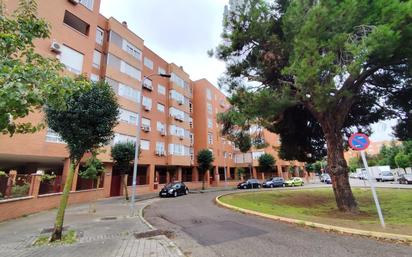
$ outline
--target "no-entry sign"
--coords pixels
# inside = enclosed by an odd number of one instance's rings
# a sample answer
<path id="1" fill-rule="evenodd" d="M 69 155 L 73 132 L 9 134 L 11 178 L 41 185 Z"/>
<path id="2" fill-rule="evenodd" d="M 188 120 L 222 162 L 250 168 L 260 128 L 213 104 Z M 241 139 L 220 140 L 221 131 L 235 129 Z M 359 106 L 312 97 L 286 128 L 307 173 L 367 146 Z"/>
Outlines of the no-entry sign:
<path id="1" fill-rule="evenodd" d="M 357 133 L 352 135 L 351 136 L 349 139 L 349 144 L 353 150 L 360 151 L 364 150 L 369 147 L 370 141 L 367 135 L 361 133 Z"/>

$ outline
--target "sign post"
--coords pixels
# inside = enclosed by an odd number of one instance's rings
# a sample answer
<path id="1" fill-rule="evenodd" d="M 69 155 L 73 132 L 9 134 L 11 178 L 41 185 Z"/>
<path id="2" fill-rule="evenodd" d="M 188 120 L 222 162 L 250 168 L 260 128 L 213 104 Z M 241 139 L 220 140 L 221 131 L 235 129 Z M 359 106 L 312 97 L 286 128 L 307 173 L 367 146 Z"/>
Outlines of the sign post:
<path id="1" fill-rule="evenodd" d="M 374 182 L 372 181 L 370 173 L 365 154 L 364 150 L 369 146 L 370 142 L 368 136 L 364 134 L 358 133 L 351 135 L 349 139 L 349 144 L 353 150 L 360 151 L 362 160 L 367 173 L 368 180 L 370 184 L 373 196 L 377 210 L 378 214 L 381 224 L 382 227 L 385 228 L 385 224 L 384 219 L 379 202 L 374 184 Z"/>

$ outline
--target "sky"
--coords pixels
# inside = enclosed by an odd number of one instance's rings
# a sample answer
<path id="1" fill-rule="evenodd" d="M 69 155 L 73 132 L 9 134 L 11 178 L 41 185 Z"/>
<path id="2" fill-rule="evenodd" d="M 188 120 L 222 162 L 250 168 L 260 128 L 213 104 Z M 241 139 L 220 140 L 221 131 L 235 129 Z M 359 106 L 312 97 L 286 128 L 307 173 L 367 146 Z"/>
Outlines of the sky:
<path id="1" fill-rule="evenodd" d="M 204 78 L 208 79 L 211 83 L 217 86 L 218 79 L 225 70 L 225 64 L 215 58 L 211 58 L 207 55 L 207 51 L 217 46 L 221 40 L 220 35 L 222 31 L 223 10 L 225 5 L 228 4 L 229 0 L 102 0 L 100 12 L 107 17 L 114 17 L 121 22 L 126 20 L 128 27 L 145 41 L 145 45 L 156 53 L 168 62 L 174 62 L 179 66 L 183 66 L 184 70 L 190 75 L 192 80 Z M 384 121 L 372 126 L 374 132 L 371 136 L 371 141 L 376 141 L 389 140 L 393 139 L 391 127 L 396 123 L 393 121 Z"/>
<path id="2" fill-rule="evenodd" d="M 184 70 L 190 75 L 192 80 L 204 78 L 208 79 L 211 83 L 217 86 L 218 79 L 225 70 L 225 64 L 207 55 L 207 51 L 216 47 L 220 42 L 220 35 L 222 31 L 223 10 L 229 0 L 102 0 L 100 12 L 107 17 L 113 17 L 121 22 L 126 20 L 128 27 L 145 41 L 145 45 L 156 53 L 168 62 L 174 62 L 179 66 L 183 66 Z"/>

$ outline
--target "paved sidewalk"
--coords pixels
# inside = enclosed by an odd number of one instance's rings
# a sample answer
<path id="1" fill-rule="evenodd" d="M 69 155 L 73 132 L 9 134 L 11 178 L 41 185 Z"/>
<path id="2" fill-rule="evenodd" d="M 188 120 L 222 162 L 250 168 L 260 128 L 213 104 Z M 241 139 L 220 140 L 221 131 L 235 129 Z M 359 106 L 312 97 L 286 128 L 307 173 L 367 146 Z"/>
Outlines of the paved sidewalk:
<path id="1" fill-rule="evenodd" d="M 135 234 L 151 231 L 153 230 L 138 216 L 134 217 L 128 217 L 129 211 L 129 203 L 121 199 L 109 199 L 96 202 L 97 213 L 89 214 L 89 204 L 75 205 L 66 210 L 65 227 L 75 230 L 79 236 L 79 241 L 73 245 L 55 246 L 44 246 L 40 247 L 31 245 L 40 234 L 49 235 L 45 230 L 52 228 L 56 210 L 43 212 L 26 217 L 0 223 L 0 256 L 15 257 L 53 257 L 72 257 L 77 256 L 81 257 L 90 256 L 102 257 L 155 256 L 182 256 L 180 250 L 164 235 L 157 235 L 136 239 Z M 138 210 L 149 204 L 160 200 L 158 199 L 151 199 L 139 202 L 135 202 Z"/>

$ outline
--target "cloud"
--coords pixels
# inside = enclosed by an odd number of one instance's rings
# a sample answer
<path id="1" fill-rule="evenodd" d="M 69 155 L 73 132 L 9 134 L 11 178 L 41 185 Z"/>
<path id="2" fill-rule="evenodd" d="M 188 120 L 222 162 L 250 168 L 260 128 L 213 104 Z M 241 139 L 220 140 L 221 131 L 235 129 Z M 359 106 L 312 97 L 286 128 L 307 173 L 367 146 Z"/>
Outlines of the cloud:
<path id="1" fill-rule="evenodd" d="M 218 60 L 209 58 L 206 53 L 206 51 L 215 47 L 220 43 L 220 35 L 222 31 L 223 9 L 228 0 L 140 0 L 125 0 L 121 1 L 107 0 L 102 0 L 101 7 L 101 13 L 108 17 L 112 16 L 121 21 L 127 21 L 130 29 L 145 40 L 146 47 L 147 46 L 166 60 L 184 66 L 185 70 L 195 79 L 199 79 L 204 77 L 216 84 L 218 78 L 224 71 L 224 64 Z"/>

